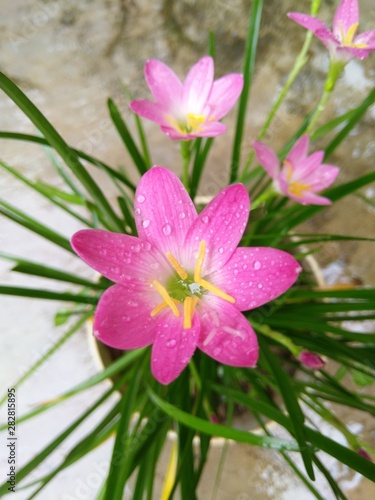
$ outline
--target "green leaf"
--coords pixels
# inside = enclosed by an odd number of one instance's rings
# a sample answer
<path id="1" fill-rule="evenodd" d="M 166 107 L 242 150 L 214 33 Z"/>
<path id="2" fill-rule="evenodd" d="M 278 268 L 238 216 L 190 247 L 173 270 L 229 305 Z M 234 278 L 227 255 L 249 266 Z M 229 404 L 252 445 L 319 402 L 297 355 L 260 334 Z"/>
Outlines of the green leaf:
<path id="1" fill-rule="evenodd" d="M 295 451 L 300 451 L 298 444 L 294 441 L 257 435 L 249 432 L 245 432 L 237 429 L 212 423 L 184 412 L 173 405 L 165 401 L 158 396 L 153 391 L 149 389 L 149 395 L 153 402 L 165 413 L 179 422 L 195 430 L 209 435 L 222 437 L 227 439 L 231 439 L 238 442 L 242 442 L 257 446 L 278 450 Z"/>
<path id="2" fill-rule="evenodd" d="M 25 297 L 44 299 L 51 300 L 65 301 L 88 304 L 96 305 L 99 299 L 99 298 L 91 295 L 66 293 L 62 292 L 57 292 L 46 290 L 31 288 L 18 287 L 8 286 L 0 286 L 0 295 L 7 295 Z"/>
<path id="3" fill-rule="evenodd" d="M 60 234 L 46 226 L 10 204 L 0 199 L 0 214 L 1 214 L 26 228 L 43 237 L 55 244 L 72 253 L 75 254 L 70 244 L 69 240 Z"/>
<path id="4" fill-rule="evenodd" d="M 312 463 L 312 457 L 311 448 L 307 445 L 305 431 L 303 426 L 305 418 L 298 401 L 288 376 L 280 365 L 278 360 L 269 348 L 266 341 L 259 335 L 259 343 L 261 351 L 267 360 L 269 367 L 273 374 L 289 414 L 294 434 L 300 447 L 301 454 L 308 476 L 314 481 L 314 473 Z"/>
<path id="5" fill-rule="evenodd" d="M 373 384 L 374 382 L 374 377 L 357 370 L 351 370 L 351 374 L 353 382 L 358 386 L 361 387 L 365 387 Z"/>
<path id="6" fill-rule="evenodd" d="M 140 153 L 124 120 L 121 115 L 120 111 L 114 102 L 110 98 L 108 101 L 108 106 L 110 115 L 115 127 L 124 143 L 124 144 L 133 160 L 136 167 L 142 176 L 147 170 L 147 166 L 144 161 Z"/>
<path id="7" fill-rule="evenodd" d="M 251 10 L 245 48 L 243 73 L 244 77 L 244 86 L 240 97 L 235 134 L 233 145 L 231 166 L 230 183 L 235 182 L 238 177 L 238 173 L 240 162 L 241 148 L 248 102 L 251 87 L 256 55 L 259 32 L 263 6 L 263 0 L 253 0 L 251 6 Z"/>
<path id="8" fill-rule="evenodd" d="M 114 230 L 122 230 L 122 224 L 113 210 L 111 206 L 100 189 L 80 162 L 77 155 L 67 144 L 58 133 L 47 119 L 18 87 L 2 73 L 0 71 L 0 87 L 28 117 L 65 162 L 68 167 L 72 170 L 74 174 L 91 195 L 103 214 L 112 225 Z"/>

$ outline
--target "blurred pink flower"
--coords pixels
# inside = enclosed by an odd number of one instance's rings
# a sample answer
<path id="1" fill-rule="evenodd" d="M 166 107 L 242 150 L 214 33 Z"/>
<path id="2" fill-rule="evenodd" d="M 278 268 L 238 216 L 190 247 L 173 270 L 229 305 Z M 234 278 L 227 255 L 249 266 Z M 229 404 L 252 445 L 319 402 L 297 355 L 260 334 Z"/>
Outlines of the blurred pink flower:
<path id="1" fill-rule="evenodd" d="M 328 49 L 331 55 L 332 59 L 339 60 L 346 62 L 355 57 L 362 59 L 366 58 L 371 51 L 375 51 L 375 30 L 366 31 L 359 35 L 355 36 L 359 23 L 358 0 L 342 0 L 336 11 L 333 21 L 333 30 L 331 31 L 323 22 L 316 18 L 305 14 L 293 12 L 288 14 L 288 17 L 314 33 L 315 36 L 321 40 Z"/>
<path id="2" fill-rule="evenodd" d="M 152 344 L 151 368 L 156 379 L 165 385 L 173 381 L 185 368 L 197 347 L 208 355 L 222 363 L 234 366 L 254 367 L 258 358 L 258 344 L 254 331 L 241 311 L 256 308 L 285 292 L 295 281 L 300 270 L 298 263 L 291 255 L 278 249 L 258 247 L 248 248 L 238 247 L 249 217 L 250 203 L 248 194 L 243 184 L 234 184 L 222 190 L 199 215 L 187 192 L 178 178 L 166 168 L 154 167 L 141 178 L 135 194 L 135 218 L 139 237 L 91 229 L 78 231 L 72 238 L 72 245 L 77 254 L 94 269 L 116 283 L 104 292 L 99 302 L 94 319 L 94 335 L 102 342 L 118 349 L 135 349 Z"/>
<path id="3" fill-rule="evenodd" d="M 357 450 L 357 453 L 364 458 L 369 461 L 372 462 L 372 459 L 368 452 L 362 448 L 361 448 Z"/>
<path id="4" fill-rule="evenodd" d="M 178 77 L 169 67 L 159 60 L 148 60 L 145 65 L 145 79 L 154 98 L 155 102 L 147 100 L 135 100 L 130 103 L 130 107 L 134 112 L 143 117 L 159 124 L 162 131 L 172 139 L 190 139 L 198 137 L 211 137 L 219 135 L 226 131 L 226 126 L 218 121 L 228 113 L 238 99 L 243 87 L 243 76 L 239 74 L 229 74 L 213 82 L 214 74 L 214 65 L 212 57 L 204 56 L 190 70 L 183 84 Z"/>
<path id="5" fill-rule="evenodd" d="M 309 351 L 302 351 L 299 357 L 300 362 L 306 366 L 313 369 L 314 370 L 319 370 L 323 368 L 324 368 L 325 364 L 324 360 L 318 355 Z"/>
<path id="6" fill-rule="evenodd" d="M 304 205 L 328 205 L 332 203 L 328 198 L 322 197 L 316 194 L 326 188 L 333 183 L 339 172 L 338 167 L 322 163 L 324 151 L 316 151 L 308 157 L 309 135 L 304 135 L 294 145 L 285 159 L 281 169 L 279 159 L 272 149 L 258 141 L 254 141 L 253 146 L 259 163 L 263 166 L 270 177 L 274 180 L 274 184 L 277 191 Z"/>

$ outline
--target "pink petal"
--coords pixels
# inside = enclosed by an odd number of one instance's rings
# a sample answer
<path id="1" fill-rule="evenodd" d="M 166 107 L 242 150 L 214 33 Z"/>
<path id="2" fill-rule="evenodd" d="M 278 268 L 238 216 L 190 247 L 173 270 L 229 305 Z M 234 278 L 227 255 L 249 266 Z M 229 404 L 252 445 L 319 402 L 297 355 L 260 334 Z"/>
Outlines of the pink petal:
<path id="1" fill-rule="evenodd" d="M 114 285 L 105 291 L 100 300 L 95 313 L 94 324 L 94 335 L 102 342 L 112 347 L 124 350 L 140 348 L 149 345 L 154 341 L 156 328 L 157 324 L 156 317 L 152 318 L 150 313 L 155 304 L 148 301 L 148 296 L 143 293 L 128 290 L 124 287 L 120 285 Z"/>
<path id="2" fill-rule="evenodd" d="M 329 48 L 331 41 L 337 43 L 337 41 L 332 33 L 325 24 L 320 20 L 314 17 L 305 14 L 293 12 L 287 14 L 289 18 L 296 22 L 307 29 L 311 31 Z"/>
<path id="3" fill-rule="evenodd" d="M 291 198 L 304 205 L 329 205 L 333 203 L 327 198 L 318 195 L 310 191 L 306 191 L 304 192 L 303 192 L 301 197 L 297 198 L 296 196 L 290 195 L 288 196 Z"/>
<path id="4" fill-rule="evenodd" d="M 277 249 L 266 247 L 238 247 L 232 256 L 222 268 L 208 276 L 207 279 L 237 300 L 234 305 L 238 310 L 249 310 L 260 306 L 278 297 L 292 286 L 295 282 L 301 269 L 299 263 L 288 253 Z"/>
<path id="5" fill-rule="evenodd" d="M 367 31 L 362 33 L 355 38 L 354 40 L 354 44 L 365 44 L 368 46 L 364 49 L 370 51 L 371 51 L 375 50 L 375 30 L 370 30 L 372 31 Z"/>
<path id="6" fill-rule="evenodd" d="M 368 57 L 371 50 L 374 50 L 372 49 L 361 49 L 353 47 L 337 47 L 336 52 L 336 57 L 345 61 L 348 61 L 354 57 L 362 60 Z"/>
<path id="7" fill-rule="evenodd" d="M 154 167 L 143 175 L 138 185 L 135 196 L 135 221 L 140 238 L 148 241 L 164 255 L 169 251 L 177 259 L 183 246 L 185 237 L 190 227 L 197 216 L 195 207 L 186 190 L 177 176 L 167 169 L 160 167 Z"/>
<path id="8" fill-rule="evenodd" d="M 210 122 L 208 121 L 201 125 L 201 131 L 191 134 L 182 133 L 176 129 L 169 126 L 161 126 L 161 130 L 170 138 L 174 140 L 188 140 L 193 139 L 197 137 L 214 137 L 222 134 L 226 132 L 227 128 L 225 125 L 219 122 Z"/>
<path id="9" fill-rule="evenodd" d="M 238 245 L 245 229 L 248 220 L 250 203 L 248 194 L 245 188 L 242 184 L 234 184 L 224 189 L 207 205 L 194 222 L 188 233 L 184 244 L 185 250 L 185 256 L 187 262 L 191 262 L 191 255 L 198 255 L 199 245 L 202 240 L 206 241 L 206 254 L 203 263 L 202 277 L 223 266 L 231 256 Z"/>
<path id="10" fill-rule="evenodd" d="M 320 166 L 324 156 L 324 151 L 316 151 L 306 158 L 302 159 L 298 162 L 293 162 L 292 164 L 293 170 L 291 178 L 294 181 L 303 181 L 311 175 L 311 177 L 316 178 L 316 171 Z M 283 173 L 287 174 L 288 170 L 288 166 L 283 167 Z"/>
<path id="11" fill-rule="evenodd" d="M 333 24 L 333 32 L 336 38 L 342 41 L 348 31 L 352 25 L 359 22 L 358 0 L 342 0 L 335 13 Z"/>
<path id="12" fill-rule="evenodd" d="M 130 106 L 131 110 L 140 116 L 147 119 L 157 123 L 162 125 L 168 122 L 165 118 L 165 112 L 162 107 L 158 104 L 147 100 L 136 100 L 131 102 L 129 106 Z"/>
<path id="13" fill-rule="evenodd" d="M 183 88 L 181 81 L 175 73 L 164 63 L 158 60 L 148 60 L 145 65 L 145 78 L 148 86 L 157 103 L 166 109 L 170 109 L 181 105 L 182 92 Z"/>
<path id="14" fill-rule="evenodd" d="M 230 303 L 216 297 L 205 298 L 202 302 L 201 333 L 198 348 L 211 357 L 224 364 L 232 366 L 249 367 L 254 367 L 258 359 L 258 344 L 256 336 L 251 326 L 244 316 Z"/>
<path id="15" fill-rule="evenodd" d="M 218 120 L 227 114 L 233 107 L 242 91 L 243 85 L 243 76 L 240 74 L 228 74 L 214 82 L 209 99 L 209 103 L 212 108 L 211 116 L 214 116 L 215 120 Z"/>
<path id="16" fill-rule="evenodd" d="M 277 156 L 273 150 L 261 142 L 259 141 L 254 141 L 253 145 L 256 156 L 259 162 L 264 168 L 270 177 L 273 179 L 277 178 L 280 168 L 280 162 Z"/>
<path id="17" fill-rule="evenodd" d="M 201 113 L 209 97 L 212 88 L 214 73 L 214 65 L 213 60 L 210 56 L 205 56 L 198 61 L 190 70 L 184 82 L 183 97 L 183 106 L 186 113 L 199 114 Z"/>
<path id="18" fill-rule="evenodd" d="M 151 361 L 152 372 L 155 378 L 162 384 L 168 384 L 178 377 L 186 366 L 193 355 L 196 348 L 200 332 L 200 323 L 198 314 L 194 314 L 192 325 L 191 329 L 183 329 L 183 318 L 174 316 L 170 311 L 160 316 L 159 322 L 157 326 L 155 339 L 152 350 Z"/>
<path id="19" fill-rule="evenodd" d="M 305 178 L 306 184 L 309 184 L 314 192 L 319 192 L 325 189 L 333 183 L 340 172 L 339 168 L 331 165 L 321 164 L 313 171 Z"/>
<path id="20" fill-rule="evenodd" d="M 315 370 L 319 370 L 325 367 L 325 362 L 318 354 L 308 351 L 302 351 L 299 357 L 300 362 L 306 366 Z"/>
<path id="21" fill-rule="evenodd" d="M 86 229 L 79 231 L 73 235 L 71 242 L 73 248 L 78 255 L 90 266 L 104 276 L 113 281 L 121 284 L 131 289 L 147 290 L 149 287 L 148 283 L 155 279 L 159 281 L 164 280 L 169 270 L 163 266 L 164 259 L 155 248 L 154 248 L 147 242 L 135 237 L 103 230 Z"/>
<path id="22" fill-rule="evenodd" d="M 293 146 L 287 156 L 286 160 L 290 161 L 295 168 L 297 167 L 300 162 L 306 159 L 308 151 L 309 145 L 309 135 L 302 135 L 299 139 Z"/>

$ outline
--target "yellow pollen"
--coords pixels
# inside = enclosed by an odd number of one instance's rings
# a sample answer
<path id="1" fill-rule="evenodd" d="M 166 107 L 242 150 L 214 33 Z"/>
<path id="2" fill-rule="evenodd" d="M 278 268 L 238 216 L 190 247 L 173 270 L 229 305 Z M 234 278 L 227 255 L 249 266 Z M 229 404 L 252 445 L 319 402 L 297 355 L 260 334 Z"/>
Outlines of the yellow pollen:
<path id="1" fill-rule="evenodd" d="M 176 129 L 182 134 L 189 134 L 193 132 L 201 132 L 202 130 L 200 125 L 204 123 L 208 118 L 204 115 L 190 113 L 186 113 L 186 118 L 179 121 L 169 115 L 165 115 L 166 120 Z"/>
<path id="2" fill-rule="evenodd" d="M 223 291 L 219 288 L 200 277 L 201 275 L 202 267 L 205 254 L 206 246 L 206 241 L 202 240 L 199 247 L 199 252 L 194 271 L 194 282 L 195 282 L 207 290 L 218 296 L 231 303 L 235 303 L 235 299 L 231 296 Z"/>
<path id="3" fill-rule="evenodd" d="M 361 49 L 362 48 L 366 48 L 368 45 L 365 43 L 353 43 L 353 39 L 356 31 L 358 27 L 359 23 L 355 23 L 350 26 L 350 27 L 346 33 L 344 33 L 344 31 L 340 25 L 340 29 L 342 41 L 342 44 L 347 47 L 357 48 Z"/>
<path id="4" fill-rule="evenodd" d="M 311 186 L 300 182 L 292 182 L 288 184 L 288 189 L 290 193 L 291 194 L 295 196 L 300 197 L 304 191 L 309 191 L 311 190 Z"/>
<path id="5" fill-rule="evenodd" d="M 173 256 L 169 251 L 166 255 L 168 259 L 171 263 L 173 267 L 174 268 L 181 279 L 184 280 L 188 278 L 188 274 L 186 272 L 179 263 Z"/>
<path id="6" fill-rule="evenodd" d="M 180 317 L 180 313 L 174 301 L 170 296 L 167 291 L 158 281 L 154 280 L 153 281 L 152 283 L 158 292 L 162 297 L 167 305 L 172 309 L 172 311 L 176 317 Z M 155 311 L 155 310 L 163 304 L 160 304 L 160 306 L 157 306 L 151 313 Z M 159 311 L 163 309 L 163 306 L 161 309 L 157 311 L 154 315 L 158 313 Z"/>

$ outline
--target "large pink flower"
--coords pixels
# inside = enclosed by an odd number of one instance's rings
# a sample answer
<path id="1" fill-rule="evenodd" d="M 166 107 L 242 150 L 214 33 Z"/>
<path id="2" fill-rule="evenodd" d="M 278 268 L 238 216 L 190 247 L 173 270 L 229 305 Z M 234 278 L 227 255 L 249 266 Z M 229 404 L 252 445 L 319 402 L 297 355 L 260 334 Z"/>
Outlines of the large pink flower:
<path id="1" fill-rule="evenodd" d="M 135 194 L 135 216 L 139 237 L 92 229 L 78 231 L 72 238 L 72 247 L 82 259 L 100 273 L 116 283 L 105 292 L 99 301 L 94 320 L 94 335 L 104 343 L 119 349 L 134 349 L 153 344 L 151 361 L 153 374 L 162 384 L 168 384 L 178 376 L 188 363 L 197 347 L 218 361 L 232 366 L 253 367 L 257 363 L 258 347 L 256 336 L 248 321 L 240 312 L 258 307 L 282 294 L 296 281 L 300 268 L 296 260 L 289 254 L 273 248 L 237 248 L 248 220 L 250 203 L 247 191 L 242 184 L 232 185 L 221 191 L 198 216 L 193 203 L 179 179 L 167 169 L 155 166 L 142 177 Z"/>
<path id="2" fill-rule="evenodd" d="M 332 59 L 347 61 L 355 57 L 362 59 L 366 58 L 371 51 L 375 51 L 375 30 L 367 31 L 359 35 L 355 36 L 359 23 L 358 0 L 342 0 L 336 11 L 333 22 L 333 31 L 331 31 L 323 22 L 316 18 L 305 14 L 293 12 L 288 14 L 290 18 L 315 34 L 324 44 L 329 49 Z"/>
<path id="3" fill-rule="evenodd" d="M 329 199 L 316 194 L 326 188 L 333 183 L 339 172 L 338 167 L 322 163 L 324 155 L 324 151 L 316 151 L 308 157 L 309 135 L 304 135 L 294 145 L 287 156 L 281 169 L 279 159 L 273 150 L 259 141 L 254 141 L 253 146 L 259 163 L 264 167 L 268 174 L 274 181 L 274 185 L 277 191 L 304 205 L 314 204 L 315 205 L 328 205 L 332 203 Z"/>
<path id="4" fill-rule="evenodd" d="M 213 82 L 214 74 L 214 65 L 212 57 L 204 56 L 190 70 L 183 84 L 176 74 L 166 65 L 158 60 L 148 60 L 145 65 L 145 78 L 155 101 L 143 100 L 135 100 L 130 103 L 130 107 L 135 113 L 160 125 L 162 131 L 172 139 L 190 139 L 198 137 L 211 137 L 219 135 L 226 131 L 226 126 L 218 121 L 230 111 L 241 93 L 243 85 L 243 78 L 241 74 L 229 74 Z"/>

